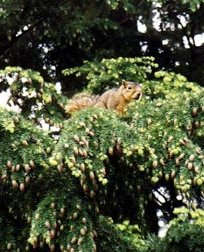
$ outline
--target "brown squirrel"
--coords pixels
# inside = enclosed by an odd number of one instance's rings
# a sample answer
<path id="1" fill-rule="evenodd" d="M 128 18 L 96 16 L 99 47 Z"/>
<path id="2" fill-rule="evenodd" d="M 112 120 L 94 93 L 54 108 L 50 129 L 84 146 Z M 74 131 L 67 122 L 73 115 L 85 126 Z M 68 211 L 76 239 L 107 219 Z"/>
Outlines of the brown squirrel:
<path id="1" fill-rule="evenodd" d="M 71 101 L 66 107 L 66 112 L 70 114 L 76 111 L 89 107 L 97 107 L 116 110 L 119 114 L 123 114 L 126 106 L 131 100 L 136 99 L 140 100 L 142 96 L 142 88 L 140 84 L 134 82 L 128 81 L 123 80 L 121 86 L 118 88 L 114 88 L 107 91 L 100 96 L 88 95 L 86 95 L 86 94 L 74 97 Z"/>

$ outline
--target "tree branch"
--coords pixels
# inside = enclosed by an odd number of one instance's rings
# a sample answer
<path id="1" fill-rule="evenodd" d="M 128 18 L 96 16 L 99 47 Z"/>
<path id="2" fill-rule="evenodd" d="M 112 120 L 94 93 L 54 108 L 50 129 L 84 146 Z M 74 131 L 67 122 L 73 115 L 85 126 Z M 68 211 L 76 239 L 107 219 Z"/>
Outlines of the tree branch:
<path id="1" fill-rule="evenodd" d="M 45 18 L 44 17 L 42 18 L 28 28 L 28 30 L 26 30 L 17 36 L 15 35 L 8 45 L 7 44 L 6 48 L 3 48 L 1 53 L 0 54 L 0 60 L 4 58 L 7 53 L 8 53 L 10 49 L 21 37 L 26 36 L 24 35 L 30 32 L 42 22 Z"/>

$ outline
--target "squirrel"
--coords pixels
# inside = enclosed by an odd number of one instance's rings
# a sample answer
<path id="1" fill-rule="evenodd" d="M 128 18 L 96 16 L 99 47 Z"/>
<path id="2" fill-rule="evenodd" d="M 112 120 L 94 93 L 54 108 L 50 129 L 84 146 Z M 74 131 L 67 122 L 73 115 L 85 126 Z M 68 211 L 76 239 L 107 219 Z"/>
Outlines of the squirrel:
<path id="1" fill-rule="evenodd" d="M 66 107 L 65 109 L 67 113 L 71 114 L 76 111 L 89 107 L 96 107 L 109 109 L 117 111 L 120 115 L 122 115 L 127 104 L 131 101 L 135 99 L 140 100 L 142 96 L 142 88 L 140 84 L 130 81 L 123 80 L 121 86 L 118 88 L 114 88 L 109 90 L 105 92 L 101 95 L 90 95 L 84 94 L 74 97 L 71 101 Z"/>

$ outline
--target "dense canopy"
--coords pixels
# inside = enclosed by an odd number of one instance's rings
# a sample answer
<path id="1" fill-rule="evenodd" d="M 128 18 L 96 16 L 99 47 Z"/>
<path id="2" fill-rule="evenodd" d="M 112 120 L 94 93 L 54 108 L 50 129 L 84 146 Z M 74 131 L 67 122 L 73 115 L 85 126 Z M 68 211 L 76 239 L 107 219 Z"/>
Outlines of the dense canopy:
<path id="1" fill-rule="evenodd" d="M 185 0 L 181 1 L 153 0 L 146 1 L 120 0 L 69 1 L 1 0 L 0 8 L 0 96 L 8 99 L 6 105 L 0 102 L 0 251 L 17 251 L 110 252 L 174 252 L 185 251 L 200 252 L 204 251 L 204 100 L 203 77 L 203 52 L 202 37 L 204 20 L 202 16 L 204 7 L 202 0 Z M 118 115 L 115 111 L 93 107 L 76 112 L 71 116 L 66 113 L 66 106 L 70 101 L 73 94 L 80 92 L 98 96 L 108 89 L 120 86 L 122 80 L 130 80 L 142 84 L 143 96 L 141 100 L 131 102 L 123 115 Z"/>

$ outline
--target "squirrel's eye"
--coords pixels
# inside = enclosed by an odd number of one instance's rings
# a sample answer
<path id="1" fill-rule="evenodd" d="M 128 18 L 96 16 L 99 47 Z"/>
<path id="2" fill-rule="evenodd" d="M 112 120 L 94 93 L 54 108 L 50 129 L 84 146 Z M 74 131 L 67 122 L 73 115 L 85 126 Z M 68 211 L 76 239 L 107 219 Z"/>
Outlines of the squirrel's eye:
<path id="1" fill-rule="evenodd" d="M 131 87 L 130 85 L 128 88 L 129 90 L 133 88 Z"/>

